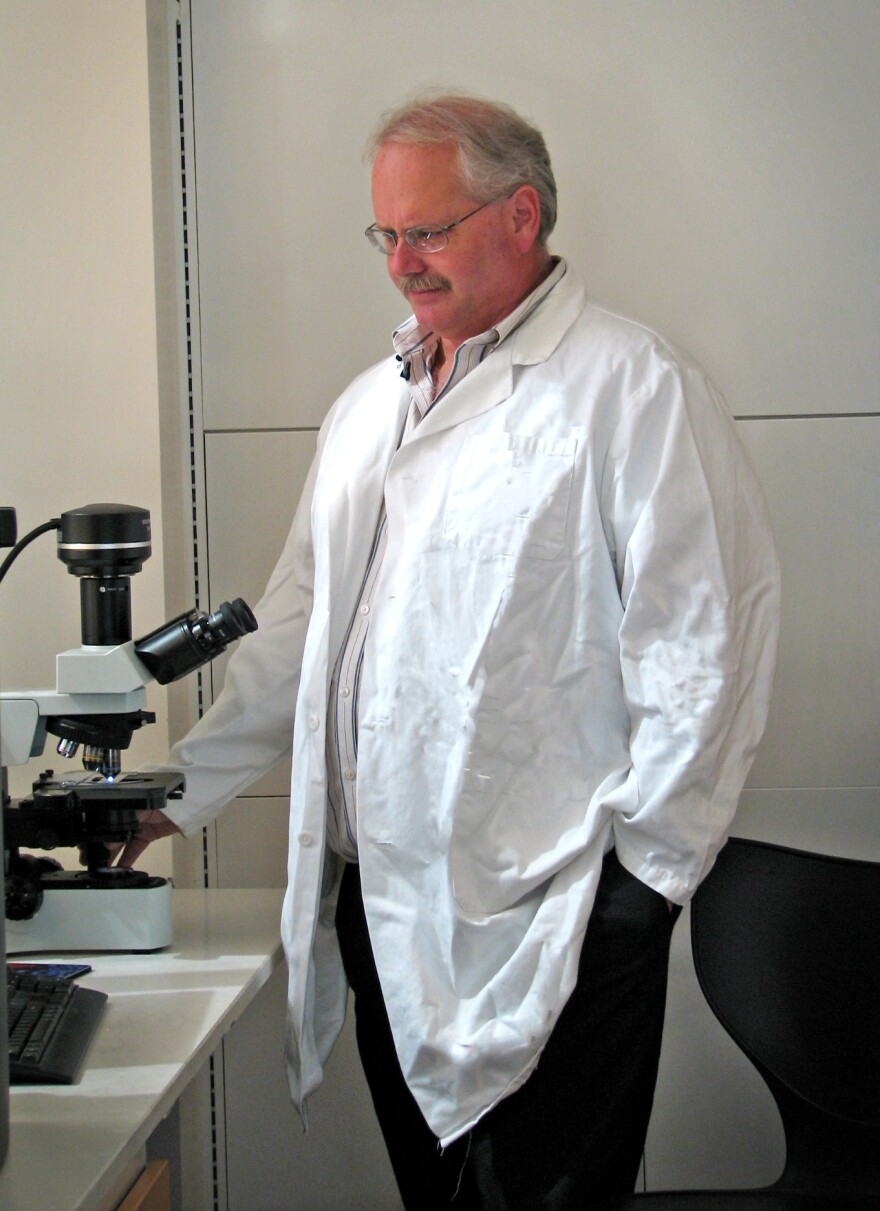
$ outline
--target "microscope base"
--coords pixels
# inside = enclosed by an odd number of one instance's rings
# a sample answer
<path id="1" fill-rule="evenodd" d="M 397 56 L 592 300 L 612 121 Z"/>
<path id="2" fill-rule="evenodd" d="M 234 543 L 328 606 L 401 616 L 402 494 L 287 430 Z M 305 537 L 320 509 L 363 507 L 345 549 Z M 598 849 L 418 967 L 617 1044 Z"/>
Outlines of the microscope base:
<path id="1" fill-rule="evenodd" d="M 152 886 L 131 888 L 51 888 L 45 891 L 41 906 L 31 919 L 22 921 L 6 920 L 6 951 L 10 955 L 40 952 L 74 951 L 78 952 L 105 951 L 147 952 L 163 948 L 171 943 L 171 882 L 155 879 Z"/>

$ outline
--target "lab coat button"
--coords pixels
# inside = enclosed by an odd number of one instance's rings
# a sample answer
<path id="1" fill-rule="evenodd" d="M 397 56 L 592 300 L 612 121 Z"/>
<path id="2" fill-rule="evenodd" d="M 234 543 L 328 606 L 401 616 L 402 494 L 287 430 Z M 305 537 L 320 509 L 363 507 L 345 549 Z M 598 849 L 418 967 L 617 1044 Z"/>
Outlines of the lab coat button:
<path id="1" fill-rule="evenodd" d="M 307 722 L 309 729 L 313 731 L 317 731 L 319 726 L 319 719 L 317 715 L 313 714 L 308 717 Z"/>
<path id="2" fill-rule="evenodd" d="M 313 844 L 313 836 L 310 832 L 304 831 L 299 834 L 298 839 L 299 842 L 302 846 L 307 847 Z"/>

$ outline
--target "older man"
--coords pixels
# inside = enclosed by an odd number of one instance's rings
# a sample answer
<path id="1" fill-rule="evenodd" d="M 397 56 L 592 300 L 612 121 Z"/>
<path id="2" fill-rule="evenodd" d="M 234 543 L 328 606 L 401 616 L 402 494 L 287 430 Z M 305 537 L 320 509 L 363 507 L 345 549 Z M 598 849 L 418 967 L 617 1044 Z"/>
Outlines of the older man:
<path id="1" fill-rule="evenodd" d="M 778 573 L 761 495 L 720 397 L 693 361 L 651 332 L 591 303 L 572 270 L 548 252 L 557 195 L 542 135 L 506 107 L 454 95 L 418 101 L 389 116 L 372 141 L 374 221 L 366 231 L 414 313 L 393 335 L 394 354 L 359 377 L 330 410 L 289 540 L 257 611 L 261 626 L 232 656 L 222 697 L 169 759 L 187 775 L 187 797 L 153 828 L 194 831 L 293 747 L 289 880 L 282 925 L 290 972 L 288 1049 L 291 1089 L 299 1105 L 315 1090 L 353 988 L 360 1050 L 405 1207 L 574 1208 L 633 1186 L 650 1111 L 662 1030 L 669 940 L 676 914 L 708 872 L 725 838 L 766 716 L 777 637 Z"/>

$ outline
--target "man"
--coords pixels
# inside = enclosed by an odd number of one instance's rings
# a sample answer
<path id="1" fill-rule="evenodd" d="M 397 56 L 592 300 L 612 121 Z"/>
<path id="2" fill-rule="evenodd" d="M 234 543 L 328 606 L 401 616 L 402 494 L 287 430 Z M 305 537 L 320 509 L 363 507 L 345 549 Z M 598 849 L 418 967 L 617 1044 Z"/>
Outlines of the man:
<path id="1" fill-rule="evenodd" d="M 414 313 L 394 334 L 394 355 L 358 377 L 330 411 L 290 537 L 257 611 L 261 626 L 232 656 L 223 695 L 169 759 L 187 778 L 187 796 L 122 857 L 129 863 L 151 834 L 196 830 L 293 747 L 289 876 L 282 928 L 290 972 L 288 1050 L 291 1092 L 299 1105 L 317 1088 L 352 986 L 361 1056 L 406 1208 L 581 1208 L 633 1186 L 649 1117 L 662 1029 L 669 940 L 676 914 L 709 870 L 725 838 L 766 717 L 777 635 L 778 571 L 761 495 L 720 398 L 693 361 L 647 330 L 590 303 L 573 271 L 547 251 L 557 198 L 542 136 L 507 108 L 455 95 L 415 102 L 390 116 L 372 141 L 374 223 L 366 230 Z"/>

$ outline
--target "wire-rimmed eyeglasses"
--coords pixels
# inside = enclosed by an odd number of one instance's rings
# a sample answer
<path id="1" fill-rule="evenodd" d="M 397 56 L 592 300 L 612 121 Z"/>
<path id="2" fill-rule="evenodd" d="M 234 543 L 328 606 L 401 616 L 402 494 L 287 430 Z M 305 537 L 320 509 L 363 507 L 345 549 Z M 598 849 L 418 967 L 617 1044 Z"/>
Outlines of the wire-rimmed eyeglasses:
<path id="1" fill-rule="evenodd" d="M 482 204 L 461 218 L 448 225 L 426 225 L 410 228 L 399 234 L 393 230 L 383 229 L 373 224 L 366 229 L 364 234 L 375 248 L 386 256 L 392 255 L 401 237 L 415 252 L 431 254 L 440 251 L 449 244 L 449 232 L 483 209 L 509 195 L 505 194 Z"/>

